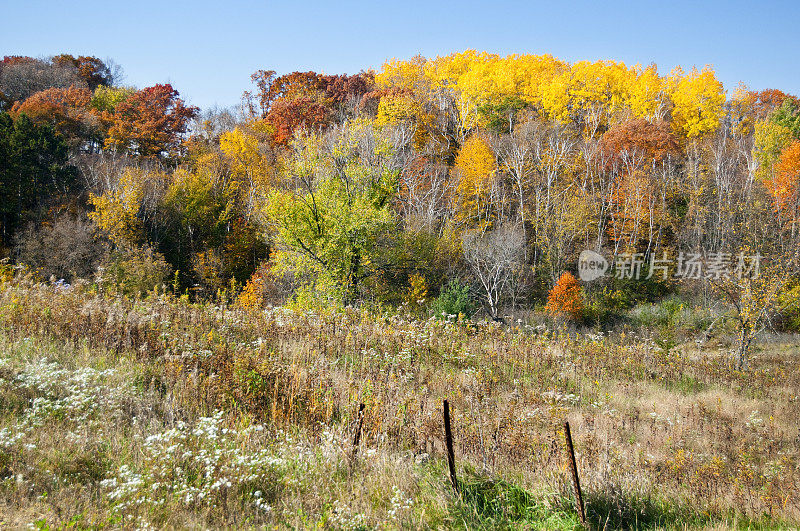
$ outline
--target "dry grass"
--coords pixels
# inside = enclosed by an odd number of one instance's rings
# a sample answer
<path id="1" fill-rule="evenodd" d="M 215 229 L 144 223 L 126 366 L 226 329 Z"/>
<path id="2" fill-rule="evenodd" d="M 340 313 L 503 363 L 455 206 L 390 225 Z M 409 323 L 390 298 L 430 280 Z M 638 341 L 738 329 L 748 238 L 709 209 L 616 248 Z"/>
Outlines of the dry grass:
<path id="1" fill-rule="evenodd" d="M 16 527 L 43 519 L 49 524 L 126 525 L 242 527 L 285 524 L 291 527 L 504 527 L 576 528 L 577 522 L 570 504 L 560 425 L 570 420 L 592 525 L 606 528 L 781 527 L 780 522 L 800 522 L 799 350 L 795 345 L 766 344 L 745 375 L 734 371 L 717 349 L 706 352 L 692 343 L 667 351 L 636 337 L 573 336 L 533 329 L 373 316 L 355 310 L 294 312 L 284 309 L 248 313 L 226 307 L 192 304 L 165 296 L 140 301 L 106 297 L 83 285 L 64 290 L 19 279 L 5 283 L 0 294 L 3 363 L 0 369 L 1 428 L 20 429 L 35 397 L 56 400 L 70 391 L 19 384 L 20 375 L 43 370 L 36 360 L 54 362 L 67 373 L 44 377 L 64 382 L 82 368 L 113 369 L 87 384 L 98 406 L 90 411 L 40 412 L 46 422 L 18 441 L 0 448 L 0 465 L 4 478 L 0 510 L 5 526 Z M 458 467 L 465 480 L 462 500 L 449 493 L 442 467 L 441 402 L 446 397 L 452 402 Z M 206 485 L 194 457 L 170 457 L 163 453 L 172 447 L 223 452 Z M 366 403 L 361 459 L 355 465 L 345 456 L 357 403 Z M 230 431 L 221 439 L 185 435 L 210 422 Z M 132 493 L 110 497 L 116 487 L 138 482 Z M 154 435 L 169 441 L 155 448 L 146 445 Z M 182 472 L 159 472 L 168 461 Z M 210 488 L 218 479 L 231 480 L 229 486 Z M 188 487 L 200 489 L 187 503 Z M 118 469 L 125 463 L 136 479 Z M 149 494 L 139 502 L 143 484 Z"/>

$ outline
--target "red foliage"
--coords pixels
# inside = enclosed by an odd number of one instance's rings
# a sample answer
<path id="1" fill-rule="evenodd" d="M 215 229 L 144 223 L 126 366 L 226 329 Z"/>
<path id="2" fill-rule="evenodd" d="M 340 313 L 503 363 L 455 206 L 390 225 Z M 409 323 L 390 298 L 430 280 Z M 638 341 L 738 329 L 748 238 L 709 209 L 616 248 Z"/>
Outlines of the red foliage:
<path id="1" fill-rule="evenodd" d="M 79 77 L 85 81 L 92 91 L 100 85 L 110 86 L 113 81 L 113 77 L 109 68 L 103 61 L 96 57 L 90 56 L 83 56 L 75 57 L 69 54 L 60 54 L 52 58 L 52 63 L 57 66 L 69 66 L 73 67 L 77 70 Z"/>
<path id="2" fill-rule="evenodd" d="M 33 63 L 38 62 L 38 60 L 34 58 L 26 56 L 4 56 L 3 60 L 0 63 L 0 67 L 11 66 L 20 64 Z"/>
<path id="3" fill-rule="evenodd" d="M 313 101 L 309 98 L 304 97 L 288 101 L 279 99 L 272 106 L 265 121 L 274 128 L 273 142 L 278 145 L 287 146 L 297 128 L 302 127 L 309 129 L 319 129 L 327 125 L 329 118 L 329 109 L 323 104 Z"/>
<path id="4" fill-rule="evenodd" d="M 748 93 L 751 108 L 754 115 L 757 119 L 764 119 L 773 111 L 782 106 L 783 102 L 787 99 L 793 102 L 796 106 L 800 106 L 800 99 L 777 89 L 766 89 L 759 92 L 752 92 Z"/>
<path id="5" fill-rule="evenodd" d="M 176 90 L 169 84 L 157 84 L 157 85 L 140 90 L 118 105 L 114 113 L 113 121 L 106 144 L 143 157 L 164 156 L 173 157 L 179 155 L 181 136 L 185 132 L 189 121 L 198 114 L 198 107 L 186 106 Z"/>
<path id="6" fill-rule="evenodd" d="M 668 155 L 677 155 L 679 150 L 679 144 L 669 124 L 663 121 L 652 123 L 642 119 L 635 119 L 615 125 L 605 133 L 602 140 L 601 147 L 606 154 L 610 156 L 611 162 L 623 152 L 633 153 L 637 152 L 646 157 L 660 161 Z"/>
<path id="7" fill-rule="evenodd" d="M 362 72 L 356 75 L 325 75 L 312 72 L 294 72 L 276 77 L 275 72 L 271 70 L 259 70 L 250 77 L 258 88 L 257 98 L 261 116 L 275 128 L 274 144 L 287 145 L 297 127 L 317 128 L 326 126 L 335 107 L 352 99 L 359 99 L 371 90 L 374 84 L 374 74 Z M 255 114 L 255 110 L 251 108 L 251 113 Z"/>

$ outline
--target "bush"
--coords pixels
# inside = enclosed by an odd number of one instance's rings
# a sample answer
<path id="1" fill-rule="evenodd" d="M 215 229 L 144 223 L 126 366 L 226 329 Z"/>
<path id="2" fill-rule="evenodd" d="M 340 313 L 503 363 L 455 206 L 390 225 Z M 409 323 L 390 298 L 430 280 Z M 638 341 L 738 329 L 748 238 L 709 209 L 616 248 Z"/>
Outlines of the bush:
<path id="1" fill-rule="evenodd" d="M 579 320 L 582 318 L 584 309 L 580 286 L 576 278 L 570 272 L 564 272 L 555 285 L 549 293 L 547 303 L 545 308 L 548 313 L 554 316 L 563 316 L 575 320 Z"/>
<path id="2" fill-rule="evenodd" d="M 795 332 L 800 332 L 800 279 L 796 279 L 785 286 L 779 294 L 777 302 L 781 312 L 782 321 L 781 322 L 782 326 L 786 331 Z"/>
<path id="3" fill-rule="evenodd" d="M 468 285 L 461 283 L 457 278 L 450 281 L 437 298 L 433 302 L 431 306 L 431 311 L 434 316 L 439 317 L 457 316 L 462 315 L 466 317 L 470 317 L 477 311 L 477 307 L 470 294 L 470 289 Z"/>
<path id="4" fill-rule="evenodd" d="M 246 283 L 239 295 L 237 301 L 240 307 L 251 310 L 259 310 L 269 305 L 277 306 L 285 303 L 292 293 L 293 287 L 287 277 L 276 274 L 269 263 L 263 263 L 255 272 Z"/>
<path id="5" fill-rule="evenodd" d="M 135 296 L 144 295 L 167 283 L 172 273 L 172 269 L 161 254 L 147 246 L 136 248 L 121 248 L 113 251 L 108 267 L 100 273 L 98 281 L 104 288 L 119 292 L 126 295 Z"/>
<path id="6" fill-rule="evenodd" d="M 62 214 L 50 222 L 31 223 L 17 237 L 14 249 L 16 261 L 24 264 L 41 276 L 46 279 L 52 276 L 70 282 L 77 278 L 90 276 L 106 258 L 108 253 L 108 245 L 105 240 L 97 237 L 95 224 L 84 216 L 69 214 Z"/>

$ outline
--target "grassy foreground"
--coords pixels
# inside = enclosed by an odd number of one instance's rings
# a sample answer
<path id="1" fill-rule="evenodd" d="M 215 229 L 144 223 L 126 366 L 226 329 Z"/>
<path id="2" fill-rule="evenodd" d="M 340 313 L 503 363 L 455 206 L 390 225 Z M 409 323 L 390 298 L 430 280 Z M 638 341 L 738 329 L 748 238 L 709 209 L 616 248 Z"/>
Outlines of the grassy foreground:
<path id="1" fill-rule="evenodd" d="M 800 381 L 797 343 L 764 345 L 746 373 L 734 372 L 720 349 L 709 344 L 663 348 L 646 338 L 594 335 L 576 337 L 529 328 L 409 320 L 396 316 L 378 317 L 358 312 L 297 312 L 285 309 L 249 312 L 155 296 L 143 301 L 106 296 L 86 284 L 65 289 L 20 278 L 0 286 L 0 528 L 124 527 L 331 528 L 484 528 L 581 529 L 573 505 L 560 425 L 570 420 L 592 528 L 636 528 L 791 529 L 800 522 Z M 441 401 L 451 401 L 461 495 L 452 494 L 443 460 Z M 361 445 L 355 460 L 350 454 L 356 410 L 366 403 Z"/>

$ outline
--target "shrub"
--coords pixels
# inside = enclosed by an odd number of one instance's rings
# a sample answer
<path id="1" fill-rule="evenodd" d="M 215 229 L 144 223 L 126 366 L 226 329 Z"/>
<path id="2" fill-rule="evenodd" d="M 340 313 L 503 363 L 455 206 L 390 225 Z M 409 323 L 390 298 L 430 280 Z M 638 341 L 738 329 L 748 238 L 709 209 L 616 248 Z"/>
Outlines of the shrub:
<path id="1" fill-rule="evenodd" d="M 137 248 L 121 248 L 114 251 L 111 256 L 110 262 L 105 271 L 101 271 L 99 277 L 99 283 L 107 289 L 116 290 L 126 295 L 138 296 L 146 294 L 167 282 L 172 273 L 172 269 L 161 254 L 146 246 Z"/>
<path id="2" fill-rule="evenodd" d="M 570 272 L 565 272 L 561 276 L 554 287 L 550 291 L 545 309 L 550 314 L 554 316 L 565 316 L 576 321 L 582 318 L 584 309 L 580 286 L 576 278 Z"/>
<path id="3" fill-rule="evenodd" d="M 457 278 L 450 281 L 437 298 L 433 302 L 431 306 L 431 311 L 434 316 L 439 317 L 446 317 L 452 315 L 470 317 L 477 311 L 476 305 L 470 294 L 470 289 L 468 285 L 461 283 Z"/>
<path id="4" fill-rule="evenodd" d="M 780 308 L 782 317 L 782 325 L 787 331 L 796 332 L 800 332 L 800 280 L 796 279 L 792 282 L 787 284 L 781 291 L 778 296 L 778 304 Z"/>
<path id="5" fill-rule="evenodd" d="M 428 295 L 428 287 L 425 278 L 420 274 L 416 273 L 409 276 L 409 285 L 403 293 L 403 304 L 409 313 L 416 315 L 421 314 Z"/>
<path id="6" fill-rule="evenodd" d="M 52 276 L 70 282 L 74 279 L 91 275 L 99 264 L 107 257 L 108 246 L 105 240 L 96 237 L 96 225 L 84 216 L 63 213 L 51 222 L 31 223 L 17 236 L 14 252 L 17 262 L 25 264 L 45 279 Z"/>
<path id="7" fill-rule="evenodd" d="M 269 305 L 278 306 L 284 304 L 292 292 L 294 287 L 288 278 L 275 273 L 270 263 L 265 262 L 257 269 L 246 283 L 238 297 L 238 303 L 243 309 L 256 310 L 261 309 Z"/>

